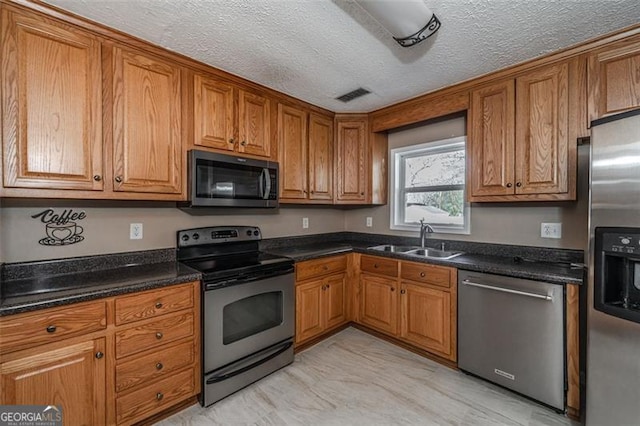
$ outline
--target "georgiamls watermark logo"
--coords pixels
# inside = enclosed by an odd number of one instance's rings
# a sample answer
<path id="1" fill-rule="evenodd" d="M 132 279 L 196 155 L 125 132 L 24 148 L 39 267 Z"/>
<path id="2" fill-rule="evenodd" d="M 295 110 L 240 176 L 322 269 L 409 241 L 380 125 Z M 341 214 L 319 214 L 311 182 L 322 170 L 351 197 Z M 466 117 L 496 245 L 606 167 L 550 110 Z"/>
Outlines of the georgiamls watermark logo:
<path id="1" fill-rule="evenodd" d="M 63 426 L 63 415 L 61 406 L 47 405 L 0 405 L 0 426 Z"/>
<path id="2" fill-rule="evenodd" d="M 86 218 L 86 211 L 75 212 L 71 209 L 64 209 L 61 213 L 57 213 L 50 208 L 31 216 L 32 218 L 40 220 L 45 226 L 46 237 L 39 240 L 39 244 L 47 246 L 61 246 L 75 244 L 84 240 L 84 236 L 80 235 L 84 232 L 84 228 L 76 223 Z"/>

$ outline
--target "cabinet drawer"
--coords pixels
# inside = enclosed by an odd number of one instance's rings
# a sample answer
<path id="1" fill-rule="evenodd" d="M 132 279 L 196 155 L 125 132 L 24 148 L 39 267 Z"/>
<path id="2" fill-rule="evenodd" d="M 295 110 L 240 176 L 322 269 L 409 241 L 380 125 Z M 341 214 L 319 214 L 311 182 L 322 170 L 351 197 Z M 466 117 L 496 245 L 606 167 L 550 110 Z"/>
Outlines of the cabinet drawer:
<path id="1" fill-rule="evenodd" d="M 195 393 L 195 373 L 193 368 L 166 378 L 160 381 L 118 398 L 116 402 L 117 420 L 117 424 L 126 423 L 131 423 L 159 411 L 191 396 Z"/>
<path id="2" fill-rule="evenodd" d="M 450 287 L 451 272 L 451 268 L 442 267 L 426 264 L 407 262 L 402 262 L 401 267 L 401 277 L 405 279 L 448 288 Z"/>
<path id="3" fill-rule="evenodd" d="M 174 372 L 190 365 L 195 361 L 195 345 L 192 339 L 185 342 L 169 348 L 159 351 L 153 351 L 150 354 L 137 357 L 134 359 L 121 363 L 116 366 L 116 391 L 119 392 L 146 383 L 157 378 L 169 375 Z"/>
<path id="4" fill-rule="evenodd" d="M 106 325 L 106 306 L 104 301 L 87 304 L 48 309 L 32 313 L 11 316 L 0 319 L 0 335 L 2 339 L 2 345 L 0 345 L 0 354 L 36 346 L 63 339 L 105 329 Z"/>
<path id="5" fill-rule="evenodd" d="M 116 325 L 120 325 L 154 317 L 194 306 L 193 283 L 172 287 L 116 298 L 115 303 L 115 321 Z"/>
<path id="6" fill-rule="evenodd" d="M 296 265 L 296 281 L 302 281 L 311 278 L 344 271 L 346 268 L 346 255 L 336 257 L 326 258 L 303 262 Z"/>
<path id="7" fill-rule="evenodd" d="M 193 321 L 194 317 L 192 312 L 187 312 L 166 317 L 159 320 L 135 327 L 130 328 L 116 332 L 115 336 L 116 340 L 116 358 L 120 358 L 135 353 L 147 350 L 151 348 L 162 347 L 168 343 L 173 341 L 193 335 L 194 329 Z"/>
<path id="8" fill-rule="evenodd" d="M 379 257 L 363 256 L 361 258 L 361 270 L 363 271 L 394 277 L 398 277 L 398 261 Z"/>

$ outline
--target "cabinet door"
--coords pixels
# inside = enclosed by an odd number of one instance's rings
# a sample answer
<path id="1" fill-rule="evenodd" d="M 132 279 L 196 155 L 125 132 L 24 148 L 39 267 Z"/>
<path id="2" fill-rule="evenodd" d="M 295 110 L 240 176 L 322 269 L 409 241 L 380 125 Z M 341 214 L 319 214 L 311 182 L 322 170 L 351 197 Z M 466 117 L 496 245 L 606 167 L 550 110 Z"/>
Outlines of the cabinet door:
<path id="1" fill-rule="evenodd" d="M 2 13 L 2 124 L 4 187 L 89 190 L 103 190 L 101 45 L 94 36 L 55 21 L 29 15 L 23 15 L 4 9 Z"/>
<path id="2" fill-rule="evenodd" d="M 438 290 L 419 285 L 403 282 L 401 300 L 402 308 L 401 331 L 401 337 L 411 343 L 432 352 L 436 352 L 441 355 L 448 358 L 451 354 L 451 294 L 447 291 Z"/>
<path id="3" fill-rule="evenodd" d="M 279 155 L 280 187 L 280 197 L 286 199 L 303 200 L 307 198 L 307 116 L 306 112 L 295 108 L 279 104 L 278 107 L 278 134 L 279 144 L 278 151 Z"/>
<path id="4" fill-rule="evenodd" d="M 239 152 L 258 156 L 267 157 L 271 157 L 271 113 L 270 100 L 267 98 L 258 94 L 240 90 L 239 93 L 239 136 L 240 142 L 238 148 Z"/>
<path id="5" fill-rule="evenodd" d="M 61 405 L 64 424 L 75 425 L 105 425 L 105 361 L 105 339 L 101 338 L 72 345 L 64 348 L 52 350 L 0 364 L 2 404 L 17 405 Z M 98 352 L 103 354 L 97 359 Z"/>
<path id="6" fill-rule="evenodd" d="M 317 280 L 297 285 L 296 286 L 296 331 L 295 342 L 298 343 L 306 340 L 320 334 L 324 331 L 323 296 L 323 280 Z"/>
<path id="7" fill-rule="evenodd" d="M 194 78 L 194 145 L 203 146 L 228 151 L 234 151 L 235 147 L 234 108 L 234 89 L 232 85 L 196 74 Z"/>
<path id="8" fill-rule="evenodd" d="M 346 274 L 340 274 L 340 275 L 329 277 L 325 280 L 324 289 L 324 295 L 325 299 L 324 308 L 326 312 L 325 320 L 326 319 L 325 329 L 332 328 L 346 322 Z"/>
<path id="9" fill-rule="evenodd" d="M 367 169 L 366 165 L 367 157 L 367 122 L 365 118 L 361 120 L 341 121 L 337 120 L 337 189 L 336 200 L 339 202 L 358 202 L 362 203 L 366 202 L 367 178 Z"/>
<path id="10" fill-rule="evenodd" d="M 397 335 L 397 300 L 396 281 L 362 274 L 360 278 L 360 286 L 361 308 L 360 319 L 362 323 L 376 329 L 393 335 Z"/>
<path id="11" fill-rule="evenodd" d="M 114 51 L 113 100 L 114 116 L 113 128 L 114 132 L 114 190 L 119 191 L 179 194 L 182 189 L 181 179 L 182 171 L 180 93 L 180 68 L 175 64 L 137 52 L 115 46 Z"/>
<path id="12" fill-rule="evenodd" d="M 568 63 L 564 62 L 530 72 L 516 79 L 516 167 L 516 194 L 566 193 L 568 189 L 568 144 L 569 118 Z"/>
<path id="13" fill-rule="evenodd" d="M 514 141 L 515 113 L 514 80 L 507 80 L 473 91 L 471 95 L 471 106 L 469 112 L 467 170 L 470 181 L 468 184 L 469 200 L 474 202 L 474 197 L 498 195 L 509 195 L 514 193 Z"/>
<path id="14" fill-rule="evenodd" d="M 333 176 L 334 172 L 333 163 L 333 143 L 334 137 L 333 120 L 316 114 L 310 114 L 309 124 L 308 153 L 309 162 L 308 167 L 309 192 L 308 196 L 310 200 L 320 200 L 333 201 Z"/>
<path id="15" fill-rule="evenodd" d="M 588 59 L 589 115 L 590 121 L 612 114 L 640 107 L 640 36 L 636 36 L 630 39 L 614 43 L 591 54 Z"/>

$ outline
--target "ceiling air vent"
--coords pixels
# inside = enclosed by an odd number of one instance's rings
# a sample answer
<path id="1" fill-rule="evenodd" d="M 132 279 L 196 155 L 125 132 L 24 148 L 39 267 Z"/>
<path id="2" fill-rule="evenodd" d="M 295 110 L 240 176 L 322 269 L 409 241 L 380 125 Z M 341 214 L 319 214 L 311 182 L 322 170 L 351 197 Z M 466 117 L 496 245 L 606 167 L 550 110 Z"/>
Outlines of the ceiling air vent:
<path id="1" fill-rule="evenodd" d="M 336 98 L 336 99 L 346 103 L 354 99 L 365 95 L 371 93 L 371 92 L 363 88 L 359 88 L 357 89 L 352 91 L 348 93 L 342 95 Z"/>

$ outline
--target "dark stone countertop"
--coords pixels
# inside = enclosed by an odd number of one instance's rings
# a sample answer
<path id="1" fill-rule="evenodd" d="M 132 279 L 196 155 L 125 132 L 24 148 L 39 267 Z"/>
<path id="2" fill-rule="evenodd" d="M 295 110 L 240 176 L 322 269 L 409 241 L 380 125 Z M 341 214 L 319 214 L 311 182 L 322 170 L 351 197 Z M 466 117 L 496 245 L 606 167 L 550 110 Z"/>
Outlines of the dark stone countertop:
<path id="1" fill-rule="evenodd" d="M 289 257 L 297 262 L 345 253 L 353 251 L 358 253 L 393 258 L 401 260 L 419 262 L 454 267 L 460 269 L 542 281 L 555 284 L 581 284 L 583 279 L 583 267 L 572 267 L 570 263 L 564 262 L 533 261 L 514 257 L 468 253 L 448 260 L 421 257 L 398 253 L 385 252 L 368 248 L 379 244 L 355 241 L 349 244 L 338 242 L 323 242 L 292 246 L 288 248 L 282 247 L 267 249 L 270 253 Z"/>
<path id="2" fill-rule="evenodd" d="M 175 261 L 166 261 L 159 263 L 152 263 L 115 267 L 102 270 L 79 271 L 54 275 L 43 275 L 12 279 L 5 279 L 2 284 L 2 294 L 0 300 L 0 316 L 9 315 L 118 295 L 148 290 L 181 283 L 200 280 L 202 274 Z"/>

